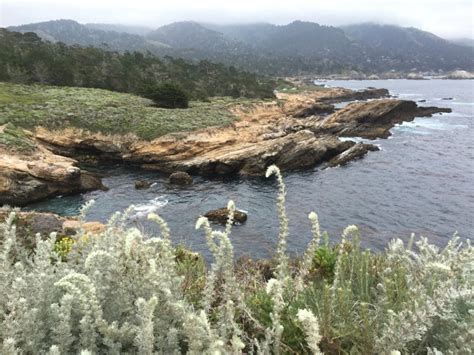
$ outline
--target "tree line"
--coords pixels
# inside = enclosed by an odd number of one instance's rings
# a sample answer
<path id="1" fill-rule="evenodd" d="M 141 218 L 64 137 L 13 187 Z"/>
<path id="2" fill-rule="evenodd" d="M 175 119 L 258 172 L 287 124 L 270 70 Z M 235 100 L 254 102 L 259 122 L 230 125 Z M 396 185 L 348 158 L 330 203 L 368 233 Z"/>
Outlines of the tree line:
<path id="1" fill-rule="evenodd" d="M 44 41 L 33 32 L 21 33 L 0 29 L 0 81 L 6 81 L 25 84 L 38 83 L 61 86 L 70 86 L 100 88 L 121 92 L 142 94 L 152 87 L 169 83 L 181 87 L 189 98 L 201 100 L 215 96 L 224 96 L 258 98 L 274 97 L 273 91 L 276 84 L 273 80 L 256 74 L 238 70 L 234 67 L 203 60 L 193 63 L 171 57 L 159 58 L 150 53 L 130 52 L 119 53 L 89 46 L 87 47 L 75 45 L 69 46 L 59 42 L 55 43 Z"/>

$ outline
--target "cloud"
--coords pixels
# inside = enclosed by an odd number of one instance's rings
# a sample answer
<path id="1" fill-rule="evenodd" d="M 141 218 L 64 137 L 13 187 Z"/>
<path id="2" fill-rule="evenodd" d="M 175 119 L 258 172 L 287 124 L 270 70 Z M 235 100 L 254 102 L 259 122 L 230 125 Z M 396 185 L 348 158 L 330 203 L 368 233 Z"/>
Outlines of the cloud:
<path id="1" fill-rule="evenodd" d="M 218 0 L 175 0 L 171 1 L 119 0 L 65 0 L 61 1 L 47 0 L 0 0 L 0 26 L 6 26 L 64 18 L 71 18 L 83 23 L 90 22 L 137 24 L 155 27 L 175 21 L 192 20 L 204 22 L 225 23 L 265 22 L 285 24 L 296 19 L 316 22 L 334 26 L 360 22 L 373 22 L 390 23 L 421 28 L 445 37 L 473 37 L 473 2 L 469 0 L 380 0 L 376 1 L 360 0 L 334 0 L 330 1 L 308 0 L 277 1 L 273 0 L 242 0 L 233 2 Z"/>

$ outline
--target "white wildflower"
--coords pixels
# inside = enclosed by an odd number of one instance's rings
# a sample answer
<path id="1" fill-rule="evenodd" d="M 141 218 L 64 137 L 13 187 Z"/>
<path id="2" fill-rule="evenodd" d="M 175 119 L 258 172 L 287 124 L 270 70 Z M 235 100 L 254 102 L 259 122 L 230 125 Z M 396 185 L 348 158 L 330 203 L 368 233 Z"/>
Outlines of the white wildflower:
<path id="1" fill-rule="evenodd" d="M 229 200 L 227 205 L 227 209 L 230 211 L 234 211 L 236 208 L 234 201 L 230 200 Z"/>
<path id="2" fill-rule="evenodd" d="M 275 174 L 275 175 L 280 173 L 280 169 L 275 165 L 272 165 L 267 168 L 265 176 L 266 178 L 270 177 L 270 176 Z"/>
<path id="3" fill-rule="evenodd" d="M 48 355 L 60 355 L 61 353 L 59 347 L 56 345 L 52 345 L 49 350 L 49 351 Z"/>
<path id="4" fill-rule="evenodd" d="M 344 230 L 342 234 L 342 239 L 344 240 L 351 235 L 354 235 L 358 233 L 359 231 L 358 227 L 355 225 L 348 225 Z"/>
<path id="5" fill-rule="evenodd" d="M 206 217 L 200 216 L 202 217 L 199 217 L 196 223 L 195 228 L 197 230 L 199 230 L 204 224 L 208 223 L 208 219 Z"/>
<path id="6" fill-rule="evenodd" d="M 148 216 L 148 220 L 149 220 L 153 221 L 159 225 L 161 232 L 163 238 L 169 240 L 170 238 L 170 230 L 167 224 L 164 220 L 163 218 L 162 218 L 158 215 L 154 213 L 150 213 Z"/>
<path id="7" fill-rule="evenodd" d="M 320 228 L 318 217 L 315 212 L 310 212 L 308 217 L 311 222 L 312 238 L 308 246 L 304 255 L 303 260 L 299 269 L 299 273 L 295 281 L 295 288 L 300 292 L 304 287 L 304 283 L 305 279 L 309 273 L 312 265 L 314 256 L 319 246 L 321 237 Z"/>
<path id="8" fill-rule="evenodd" d="M 451 270 L 451 268 L 447 265 L 440 262 L 431 262 L 426 265 L 426 266 L 428 269 L 432 269 L 433 271 L 442 272 L 450 272 Z"/>
<path id="9" fill-rule="evenodd" d="M 280 286 L 280 282 L 277 279 L 273 278 L 269 280 L 268 281 L 266 287 L 266 293 L 268 294 L 272 294 L 275 289 L 275 288 Z"/>
<path id="10" fill-rule="evenodd" d="M 92 199 L 88 201 L 83 205 L 82 205 L 79 211 L 79 216 L 81 220 L 84 220 L 86 216 L 89 211 L 93 206 L 95 203 L 95 201 L 96 200 Z"/>
<path id="11" fill-rule="evenodd" d="M 297 315 L 298 321 L 302 324 L 304 331 L 306 340 L 309 347 L 313 352 L 313 354 L 322 354 L 322 353 L 319 347 L 319 344 L 322 338 L 320 334 L 319 324 L 317 318 L 310 310 L 304 309 L 298 309 Z"/>

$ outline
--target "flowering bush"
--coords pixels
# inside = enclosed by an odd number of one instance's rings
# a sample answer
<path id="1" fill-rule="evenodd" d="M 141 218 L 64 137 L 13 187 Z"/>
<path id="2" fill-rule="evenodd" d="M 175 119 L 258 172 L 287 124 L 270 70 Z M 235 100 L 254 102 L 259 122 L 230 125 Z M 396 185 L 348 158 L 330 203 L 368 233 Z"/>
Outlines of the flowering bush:
<path id="1" fill-rule="evenodd" d="M 152 354 L 250 353 L 267 354 L 292 353 L 390 353 L 469 354 L 474 347 L 473 297 L 474 251 L 469 242 L 462 244 L 456 235 L 443 250 L 431 244 L 423 237 L 406 245 L 399 239 L 390 242 L 384 254 L 373 254 L 360 248 L 358 227 L 350 226 L 344 230 L 341 243 L 334 247 L 320 243 L 321 236 L 317 214 L 309 214 L 313 238 L 300 261 L 291 261 L 287 255 L 288 222 L 285 210 L 285 187 L 278 168 L 270 167 L 267 175 L 276 175 L 279 183 L 278 208 L 280 220 L 280 231 L 273 268 L 264 274 L 255 264 L 246 264 L 244 268 L 235 263 L 230 237 L 235 204 L 229 201 L 229 219 L 224 231 L 213 230 L 205 217 L 199 218 L 195 227 L 203 230 L 214 261 L 206 267 L 199 255 L 172 246 L 168 225 L 156 214 L 148 216 L 161 227 L 161 236 L 147 237 L 135 228 L 126 227 L 129 210 L 113 215 L 104 232 L 92 238 L 84 238 L 84 232 L 80 230 L 66 248 L 58 247 L 54 233 L 44 240 L 37 236 L 34 254 L 17 243 L 13 211 L 0 228 L 1 253 L 0 258 L 0 354 L 38 353 L 59 354 L 129 353 Z"/>

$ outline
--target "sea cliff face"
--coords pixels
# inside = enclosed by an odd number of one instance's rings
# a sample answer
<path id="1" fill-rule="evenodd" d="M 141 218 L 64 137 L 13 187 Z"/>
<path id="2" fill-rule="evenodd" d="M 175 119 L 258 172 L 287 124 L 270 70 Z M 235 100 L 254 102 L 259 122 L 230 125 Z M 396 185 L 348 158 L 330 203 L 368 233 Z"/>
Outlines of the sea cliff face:
<path id="1" fill-rule="evenodd" d="M 150 141 L 141 140 L 129 135 L 115 136 L 71 128 L 58 131 L 37 127 L 27 136 L 34 148 L 27 154 L 2 148 L 0 155 L 0 204 L 22 205 L 52 196 L 105 188 L 98 177 L 78 167 L 78 160 L 100 164 L 105 161 L 114 161 L 133 165 L 141 168 L 170 173 L 177 171 L 203 175 L 263 175 L 267 166 L 275 164 L 283 170 L 305 168 L 324 163 L 335 166 L 363 157 L 368 151 L 377 150 L 376 146 L 338 139 L 344 137 L 386 138 L 395 124 L 439 112 L 446 112 L 450 110 L 433 107 L 420 107 L 414 102 L 385 98 L 390 94 L 384 89 L 370 89 L 362 91 L 335 88 L 294 93 L 279 93 L 274 102 L 254 102 L 250 104 L 236 104 L 228 109 L 238 118 L 234 122 L 225 126 L 205 128 L 197 131 L 168 134 Z M 345 101 L 368 100 L 350 103 L 342 109 L 336 110 L 332 104 Z"/>

